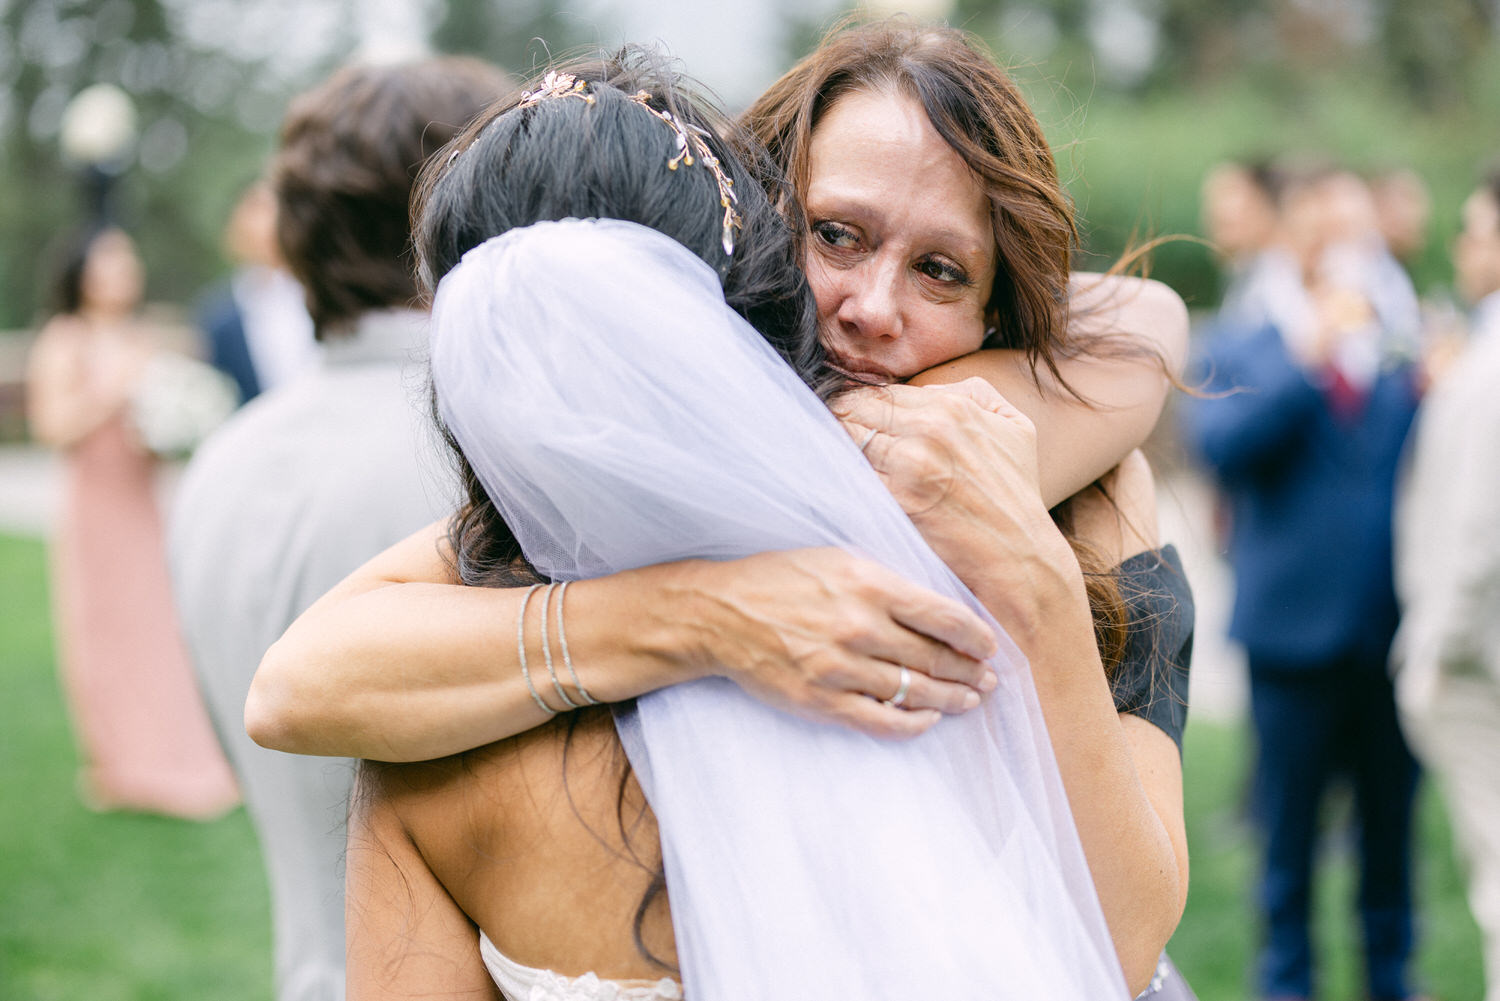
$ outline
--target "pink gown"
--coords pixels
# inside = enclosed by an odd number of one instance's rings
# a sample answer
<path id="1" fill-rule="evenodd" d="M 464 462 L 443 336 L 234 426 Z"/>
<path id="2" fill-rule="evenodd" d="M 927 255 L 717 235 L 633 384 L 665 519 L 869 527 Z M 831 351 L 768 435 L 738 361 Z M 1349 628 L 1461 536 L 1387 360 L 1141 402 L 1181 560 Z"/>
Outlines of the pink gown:
<path id="1" fill-rule="evenodd" d="M 154 458 L 137 446 L 120 415 L 96 429 L 65 454 L 66 476 L 63 510 L 53 550 L 53 587 L 59 666 L 82 758 L 81 793 L 92 806 L 105 809 L 130 809 L 205 820 L 223 813 L 238 803 L 238 790 L 199 695 L 173 607 L 166 566 L 162 526 L 153 486 Z"/>

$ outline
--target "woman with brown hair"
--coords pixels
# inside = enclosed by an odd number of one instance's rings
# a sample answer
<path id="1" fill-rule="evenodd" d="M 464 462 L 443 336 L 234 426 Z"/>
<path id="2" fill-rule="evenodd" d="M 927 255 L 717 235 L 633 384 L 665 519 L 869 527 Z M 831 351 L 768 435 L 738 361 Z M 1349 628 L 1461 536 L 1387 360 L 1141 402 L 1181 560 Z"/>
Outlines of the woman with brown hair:
<path id="1" fill-rule="evenodd" d="M 1129 982 L 1143 986 L 1182 903 L 1179 768 L 1171 736 L 1158 725 L 1117 716 L 1094 637 L 1078 564 L 1037 497 L 1058 501 L 1096 476 L 1145 436 L 1166 386 L 1160 366 L 1113 348 L 1112 313 L 1094 311 L 1090 336 L 1107 342 L 1098 356 L 1053 351 L 1058 371 L 1033 382 L 1025 357 L 988 353 L 964 360 L 1037 410 L 1046 453 L 1039 465 L 1025 433 L 1018 439 L 994 425 L 995 414 L 947 392 L 892 386 L 847 408 L 860 442 L 940 553 L 972 572 L 970 583 L 1026 651 L 1073 809 Z M 961 712 L 993 685 L 978 660 L 987 642 L 953 607 L 841 554 L 813 550 L 718 563 L 692 561 L 579 583 L 568 595 L 568 638 L 580 685 L 603 701 L 619 701 L 668 683 L 722 671 L 773 703 L 891 736 L 930 728 L 942 710 Z M 467 568 L 447 563 L 436 529 L 383 556 L 313 609 L 267 657 L 264 689 L 246 710 L 254 735 L 293 750 L 360 752 L 376 758 L 429 757 L 505 736 L 547 718 L 520 675 L 519 654 L 510 673 L 506 622 L 517 614 L 532 662 L 540 664 L 542 612 L 524 607 L 524 591 L 454 588 Z M 810 221 L 808 267 L 826 338 L 849 371 L 903 378 L 916 357 L 933 364 L 980 346 L 993 319 L 1043 325 L 1053 333 L 1034 341 L 1013 332 L 1002 334 L 1046 357 L 1062 336 L 1063 305 L 1035 311 L 1068 287 L 1066 244 L 1027 276 L 1025 250 L 1005 246 L 1019 212 L 1002 207 L 1005 224 L 991 227 L 990 196 L 950 146 L 947 159 L 922 128 L 923 116 L 903 118 L 911 143 L 899 152 L 920 181 L 890 194 L 888 205 L 937 191 L 918 215 L 879 225 L 829 209 Z M 1121 475 L 1120 510 L 1139 517 L 1124 528 L 1109 505 L 1074 505 L 1075 534 L 1128 556 L 1146 544 L 1127 530 L 1150 520 L 1149 478 L 1135 464 Z M 1126 306 L 1130 325 L 1181 325 L 1180 305 L 1149 288 Z M 885 309 L 865 298 L 827 294 L 831 279 L 863 270 L 885 297 Z M 942 350 L 900 357 L 883 353 L 910 332 L 913 345 L 936 335 L 956 335 Z M 559 738 L 556 727 L 494 754 L 522 756 Z M 1061 394 L 1060 379 L 1091 400 L 1116 408 L 1106 415 Z M 921 43 L 927 30 L 886 25 L 851 32 L 890 31 Z M 980 490 L 970 472 L 989 469 L 1007 477 Z M 816 203 L 818 156 L 812 150 L 806 197 Z M 808 134 L 835 124 L 825 100 Z M 544 934 L 523 956 L 560 948 Z M 937 31 L 938 42 L 969 47 L 958 33 Z M 1179 351 L 1180 329 L 1156 335 Z M 873 326 L 883 315 L 899 321 L 893 330 Z M 938 232 L 907 231 L 936 220 Z M 1018 280 L 1026 292 L 1004 294 Z"/>

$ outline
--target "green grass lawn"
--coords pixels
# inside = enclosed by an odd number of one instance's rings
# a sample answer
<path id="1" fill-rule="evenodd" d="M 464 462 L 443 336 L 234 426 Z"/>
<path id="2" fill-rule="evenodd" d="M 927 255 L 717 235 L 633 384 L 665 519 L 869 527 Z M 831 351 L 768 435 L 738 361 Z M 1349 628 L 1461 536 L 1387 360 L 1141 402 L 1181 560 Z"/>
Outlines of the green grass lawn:
<path id="1" fill-rule="evenodd" d="M 268 902 L 257 848 L 243 810 L 208 825 L 137 815 L 91 813 L 76 800 L 73 781 L 76 763 L 53 666 L 46 598 L 44 549 L 39 542 L 0 537 L 0 774 L 4 776 L 0 833 L 0 999 L 7 1001 L 176 1001 L 268 999 L 272 996 Z M 1241 816 L 1247 744 L 1241 728 L 1196 722 L 1186 736 L 1187 811 L 1193 870 L 1187 913 L 1170 949 L 1203 1001 L 1235 1001 L 1248 997 L 1246 971 L 1256 932 L 1248 890 L 1253 872 L 1250 838 Z M 1440 804 L 1428 789 L 1421 813 L 1421 970 L 1435 996 L 1443 1001 L 1476 1001 L 1482 995 L 1477 933 L 1465 907 Z M 1318 937 L 1325 963 L 1325 1001 L 1356 1001 L 1360 996 L 1349 842 L 1330 837 L 1320 887 Z"/>
<path id="2" fill-rule="evenodd" d="M 1185 798 L 1192 869 L 1188 908 L 1168 949 L 1203 1001 L 1236 1001 L 1253 998 L 1248 973 L 1258 933 L 1251 892 L 1256 869 L 1252 832 L 1244 820 L 1243 802 L 1248 771 L 1249 735 L 1243 728 L 1200 723 L 1189 726 L 1185 743 Z M 1484 994 L 1478 933 L 1463 898 L 1461 876 L 1453 855 L 1446 818 L 1437 790 L 1425 783 L 1421 794 L 1416 869 L 1418 880 L 1419 985 L 1442 1001 L 1478 1001 Z M 1328 1001 L 1360 1001 L 1364 996 L 1359 956 L 1360 934 L 1355 912 L 1355 844 L 1346 822 L 1350 803 L 1335 794 L 1328 809 L 1329 833 L 1323 846 L 1316 903 L 1315 944 L 1321 960 L 1322 997 Z"/>
<path id="3" fill-rule="evenodd" d="M 44 547 L 37 541 L 0 537 L 0 789 L 0 997 L 9 1001 L 206 1001 L 266 1001 L 271 998 L 269 904 L 257 846 L 243 809 L 212 823 L 195 823 L 152 816 L 90 813 L 74 794 L 77 762 L 54 668 L 46 591 Z"/>

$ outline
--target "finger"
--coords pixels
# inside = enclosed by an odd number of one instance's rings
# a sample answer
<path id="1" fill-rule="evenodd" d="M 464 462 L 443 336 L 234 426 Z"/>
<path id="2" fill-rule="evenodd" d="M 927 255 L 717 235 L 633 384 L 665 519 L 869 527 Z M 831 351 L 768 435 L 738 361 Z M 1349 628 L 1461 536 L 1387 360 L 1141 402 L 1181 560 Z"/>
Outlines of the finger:
<path id="1" fill-rule="evenodd" d="M 993 629 L 976 613 L 961 603 L 901 579 L 899 588 L 888 598 L 887 611 L 893 620 L 913 632 L 936 641 L 966 659 L 985 660 L 997 653 L 998 642 Z M 928 665 L 928 660 L 912 658 L 920 665 Z"/>
<path id="2" fill-rule="evenodd" d="M 939 390 L 971 400 L 985 409 L 997 413 L 1009 403 L 994 386 L 982 378 L 972 377 L 954 383 L 936 384 L 928 384 L 926 388 Z"/>
<path id="3" fill-rule="evenodd" d="M 977 707 L 980 702 L 980 694 L 966 684 L 936 679 L 909 667 L 905 692 L 902 691 L 901 665 L 871 661 L 870 678 L 864 689 L 864 694 L 877 701 L 889 704 L 895 702 L 895 695 L 902 695 L 901 700 L 892 707 L 913 711 L 932 708 L 946 714 L 958 714 Z"/>
<path id="4" fill-rule="evenodd" d="M 854 420 L 866 426 L 889 430 L 901 409 L 919 405 L 921 390 L 916 387 L 893 385 L 881 387 L 873 387 L 847 392 L 830 403 L 831 410 L 842 420 Z"/>
<path id="5" fill-rule="evenodd" d="M 985 661 L 954 649 L 946 643 L 910 629 L 892 619 L 884 628 L 873 628 L 862 642 L 849 644 L 851 650 L 868 658 L 868 663 L 878 664 L 883 661 L 898 665 L 906 665 L 914 672 L 939 682 L 952 682 L 980 692 L 993 688 L 993 673 Z M 896 689 L 895 684 L 872 685 L 865 664 L 846 669 L 859 673 L 844 676 L 839 687 L 865 691 L 882 699 L 889 697 Z"/>
<path id="6" fill-rule="evenodd" d="M 862 452 L 868 449 L 879 431 L 875 428 L 866 426 L 850 419 L 841 419 L 842 426 Z"/>
<path id="7" fill-rule="evenodd" d="M 828 404 L 829 409 L 836 415 L 842 418 L 851 408 L 872 399 L 888 399 L 889 395 L 887 391 L 890 387 L 885 386 L 877 387 L 866 386 L 853 388 L 843 391 L 831 398 Z"/>
<path id="8" fill-rule="evenodd" d="M 829 714 L 832 721 L 848 726 L 874 737 L 886 739 L 909 739 L 924 733 L 942 718 L 942 713 L 934 709 L 909 710 L 890 707 L 864 695 L 849 693 L 835 702 Z"/>

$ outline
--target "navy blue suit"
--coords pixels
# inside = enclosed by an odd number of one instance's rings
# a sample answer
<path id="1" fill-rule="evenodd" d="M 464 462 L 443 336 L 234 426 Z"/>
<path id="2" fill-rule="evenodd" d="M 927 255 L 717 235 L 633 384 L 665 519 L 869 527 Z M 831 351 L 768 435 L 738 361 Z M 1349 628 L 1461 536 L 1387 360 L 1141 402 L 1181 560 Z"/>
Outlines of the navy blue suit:
<path id="1" fill-rule="evenodd" d="M 241 404 L 245 403 L 258 395 L 262 388 L 249 350 L 241 314 L 230 284 L 224 283 L 205 296 L 198 312 L 199 325 L 206 338 L 209 362 L 234 380 L 239 390 Z"/>
<path id="2" fill-rule="evenodd" d="M 1235 572 L 1236 594 L 1230 633 L 1248 650 L 1253 720 L 1258 746 L 1252 803 L 1265 837 L 1264 869 L 1259 896 L 1268 928 L 1257 983 L 1264 996 L 1311 996 L 1312 962 L 1308 922 L 1319 807 L 1330 777 L 1342 771 L 1352 778 L 1360 827 L 1360 913 L 1365 936 L 1367 989 L 1376 1000 L 1404 998 L 1411 994 L 1405 971 L 1412 946 L 1410 867 L 1411 814 L 1418 770 L 1398 729 L 1386 658 L 1398 618 L 1392 578 L 1391 518 L 1397 465 L 1419 399 L 1413 372 L 1405 363 L 1385 366 L 1356 409 L 1339 413 L 1327 393 L 1293 360 L 1275 328 L 1219 330 L 1206 349 L 1210 392 L 1228 395 L 1194 400 L 1187 409 L 1187 437 L 1214 472 L 1231 510 L 1230 558 Z"/>

